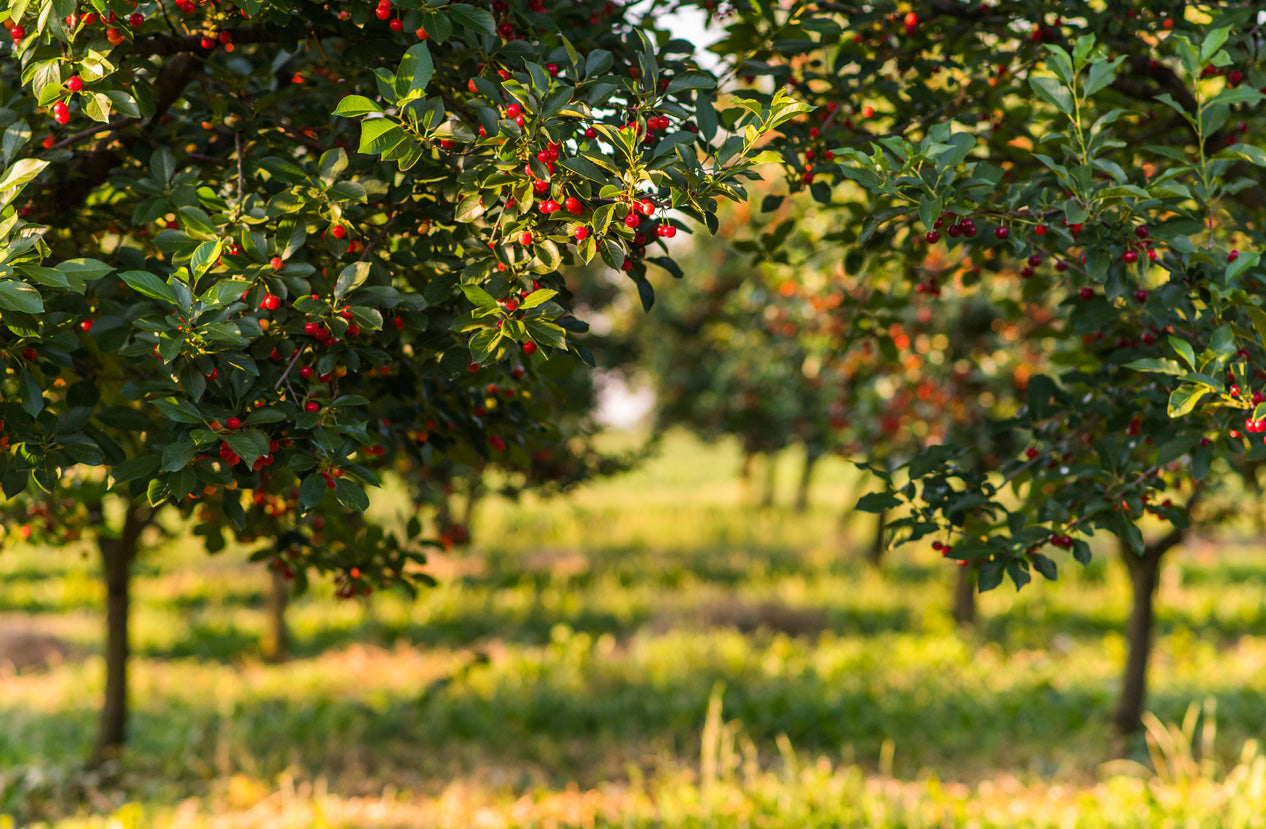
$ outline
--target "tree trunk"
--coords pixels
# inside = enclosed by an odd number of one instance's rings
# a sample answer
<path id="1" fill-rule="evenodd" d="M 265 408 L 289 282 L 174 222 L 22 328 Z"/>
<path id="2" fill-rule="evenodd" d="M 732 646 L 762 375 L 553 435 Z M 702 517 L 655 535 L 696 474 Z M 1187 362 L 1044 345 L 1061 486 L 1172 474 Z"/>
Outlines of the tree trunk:
<path id="1" fill-rule="evenodd" d="M 886 552 L 885 535 L 888 514 L 886 510 L 880 510 L 876 515 L 876 522 L 875 535 L 870 547 L 867 552 L 867 561 L 869 565 L 877 569 L 881 568 L 885 550 Z"/>
<path id="2" fill-rule="evenodd" d="M 270 568 L 270 590 L 267 609 L 267 628 L 262 644 L 262 653 L 266 661 L 275 663 L 287 661 L 290 657 L 290 639 L 286 616 L 290 587 L 289 583 L 280 571 Z"/>
<path id="3" fill-rule="evenodd" d="M 806 447 L 806 453 L 797 490 L 794 506 L 795 511 L 802 513 L 807 511 L 809 502 L 809 495 L 814 471 L 818 462 L 822 456 L 822 452 L 813 447 Z"/>
<path id="4" fill-rule="evenodd" d="M 152 518 L 152 512 L 139 504 L 128 501 L 123 526 L 117 538 L 103 532 L 98 539 L 107 591 L 105 660 L 106 664 L 105 693 L 101 711 L 98 734 L 89 764 L 94 767 L 119 756 L 125 742 L 128 714 L 127 675 L 129 651 L 129 615 L 131 567 L 138 553 L 141 534 Z"/>
<path id="5" fill-rule="evenodd" d="M 1154 597 L 1158 583 L 1161 560 L 1164 554 L 1182 541 L 1186 531 L 1176 527 L 1165 536 L 1146 545 L 1141 555 L 1135 554 L 1122 542 L 1118 550 L 1131 578 L 1132 604 L 1127 626 L 1128 653 L 1123 676 L 1121 695 L 1112 720 L 1120 734 L 1129 735 L 1139 730 L 1146 700 L 1147 670 L 1154 630 Z"/>
<path id="6" fill-rule="evenodd" d="M 752 481 L 755 453 L 748 449 L 744 448 L 739 472 L 741 491 L 741 500 L 746 504 L 750 504 L 753 498 L 752 493 Z"/>
<path id="7" fill-rule="evenodd" d="M 764 454 L 765 476 L 763 491 L 760 504 L 761 508 L 766 509 L 770 508 L 774 505 L 776 482 L 776 454 L 769 452 Z"/>
<path id="8" fill-rule="evenodd" d="M 977 616 L 975 575 L 971 566 L 959 565 L 957 569 L 957 574 L 954 591 L 952 617 L 959 626 L 971 628 L 975 626 Z"/>

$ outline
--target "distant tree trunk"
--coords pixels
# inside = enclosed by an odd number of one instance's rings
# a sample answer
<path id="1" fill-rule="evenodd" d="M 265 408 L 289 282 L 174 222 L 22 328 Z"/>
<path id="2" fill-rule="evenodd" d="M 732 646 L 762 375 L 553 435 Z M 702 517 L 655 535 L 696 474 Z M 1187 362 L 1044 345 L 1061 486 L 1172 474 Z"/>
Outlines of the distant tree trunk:
<path id="1" fill-rule="evenodd" d="M 888 510 L 881 510 L 876 513 L 875 534 L 867 554 L 867 563 L 878 570 L 881 566 L 886 549 L 885 534 L 888 514 Z"/>
<path id="2" fill-rule="evenodd" d="M 823 454 L 816 446 L 807 446 L 805 458 L 798 485 L 794 508 L 798 512 L 807 512 L 813 474 L 817 464 Z"/>
<path id="3" fill-rule="evenodd" d="M 482 478 L 473 478 L 469 485 L 464 506 L 462 512 L 461 522 L 467 530 L 467 535 L 465 543 L 458 546 L 469 546 L 472 534 L 471 530 L 474 520 L 475 512 L 483 494 Z"/>
<path id="4" fill-rule="evenodd" d="M 756 453 L 744 446 L 739 474 L 741 490 L 741 499 L 746 504 L 750 504 L 753 499 L 752 493 L 753 491 L 752 482 L 754 462 Z"/>
<path id="5" fill-rule="evenodd" d="M 1133 553 L 1123 541 L 1120 545 L 1119 553 L 1128 570 L 1132 592 L 1132 605 L 1127 627 L 1128 652 L 1123 678 L 1121 694 L 1113 719 L 1116 728 L 1122 735 L 1129 735 L 1139 730 L 1146 700 L 1147 670 L 1154 630 L 1154 598 L 1159 578 L 1160 564 L 1165 553 L 1182 542 L 1187 530 L 1175 527 L 1165 536 L 1145 545 L 1142 555 Z"/>
<path id="6" fill-rule="evenodd" d="M 105 694 L 101 711 L 98 734 L 89 764 L 95 767 L 119 755 L 125 742 L 128 714 L 127 675 L 129 652 L 129 616 L 131 567 L 137 556 L 142 533 L 153 517 L 153 512 L 136 501 L 128 501 L 122 529 L 116 538 L 103 531 L 98 539 L 107 591 L 105 659 L 106 663 Z"/>
<path id="7" fill-rule="evenodd" d="M 952 617 L 960 627 L 974 627 L 977 619 L 976 588 L 975 576 L 971 567 L 959 565 L 957 569 L 957 574 L 954 591 Z"/>
<path id="8" fill-rule="evenodd" d="M 760 507 L 764 509 L 770 508 L 774 505 L 776 484 L 776 453 L 768 452 L 764 454 L 765 477 Z"/>
<path id="9" fill-rule="evenodd" d="M 262 653 L 266 661 L 275 663 L 287 661 L 290 657 L 290 637 L 286 617 L 290 588 L 288 580 L 277 570 L 270 568 L 270 589 L 267 608 L 267 627 L 262 644 Z"/>

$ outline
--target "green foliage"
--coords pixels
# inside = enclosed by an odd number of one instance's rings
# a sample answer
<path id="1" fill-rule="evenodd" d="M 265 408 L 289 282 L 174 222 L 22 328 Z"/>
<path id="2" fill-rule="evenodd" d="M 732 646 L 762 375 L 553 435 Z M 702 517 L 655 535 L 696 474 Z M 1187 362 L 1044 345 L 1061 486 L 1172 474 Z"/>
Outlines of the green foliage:
<path id="1" fill-rule="evenodd" d="M 209 549 L 223 548 L 225 533 L 273 542 L 257 552 L 281 566 L 364 573 L 355 590 L 412 578 L 426 542 L 364 528 L 359 518 L 384 472 L 392 468 L 445 485 L 498 465 L 534 482 L 533 457 L 576 451 L 559 424 L 574 424 L 589 398 L 567 398 L 590 355 L 558 268 L 596 257 L 628 271 L 649 306 L 645 249 L 633 226 L 670 223 L 670 213 L 713 224 L 718 199 L 737 197 L 764 139 L 805 107 L 785 95 L 720 111 L 724 131 L 693 127 L 717 81 L 649 20 L 643 32 L 622 4 L 578 2 L 547 16 L 536 2 L 495 8 L 411 0 L 377 11 L 372 3 L 239 2 L 234 9 L 191 4 L 176 16 L 158 3 L 76 5 L 44 0 L 0 9 L 13 34 L 0 47 L 0 487 L 18 513 L 41 503 L 49 538 L 85 528 L 58 524 L 102 511 L 58 508 L 69 482 L 102 484 L 97 499 L 115 496 L 197 514 Z M 329 527 L 313 533 L 316 513 Z"/>

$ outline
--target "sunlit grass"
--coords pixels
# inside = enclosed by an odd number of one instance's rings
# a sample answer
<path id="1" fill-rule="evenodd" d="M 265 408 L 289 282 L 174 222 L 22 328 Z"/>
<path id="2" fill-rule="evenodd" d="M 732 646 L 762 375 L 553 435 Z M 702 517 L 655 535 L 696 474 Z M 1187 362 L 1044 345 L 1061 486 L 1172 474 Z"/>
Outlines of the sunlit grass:
<path id="1" fill-rule="evenodd" d="M 979 630 L 960 633 L 948 616 L 954 568 L 926 549 L 898 550 L 879 574 L 863 564 L 873 522 L 865 515 L 841 528 L 843 509 L 865 484 L 854 468 L 824 462 L 807 512 L 787 508 L 798 469 L 794 455 L 778 458 L 778 507 L 760 510 L 743 498 L 737 451 L 670 436 L 657 459 L 632 474 L 584 488 L 567 500 L 487 498 L 476 511 L 476 548 L 436 564 L 443 582 L 415 602 L 393 593 L 340 603 L 322 583 L 290 607 L 296 659 L 278 666 L 259 661 L 268 578 L 238 550 L 207 560 L 176 541 L 144 558 L 135 585 L 132 749 L 117 780 L 81 775 L 101 688 L 99 586 L 90 550 L 15 550 L 0 555 L 0 614 L 9 626 L 30 624 L 69 643 L 70 656 L 61 664 L 0 679 L 0 811 L 69 826 L 997 826 L 1150 825 L 1176 814 L 1180 825 L 1249 825 L 1266 804 L 1266 773 L 1255 754 L 1240 764 L 1242 746 L 1266 727 L 1266 623 L 1260 609 L 1266 569 L 1253 548 L 1202 544 L 1175 556 L 1163 579 L 1150 708 L 1164 721 L 1179 721 L 1191 701 L 1216 696 L 1220 729 L 1211 769 L 1179 804 L 1153 777 L 1102 767 L 1119 749 L 1107 723 L 1124 654 L 1125 579 L 1105 544 L 1092 568 L 1064 567 L 1060 582 L 981 596 Z M 1127 752 L 1146 761 L 1141 741 Z"/>

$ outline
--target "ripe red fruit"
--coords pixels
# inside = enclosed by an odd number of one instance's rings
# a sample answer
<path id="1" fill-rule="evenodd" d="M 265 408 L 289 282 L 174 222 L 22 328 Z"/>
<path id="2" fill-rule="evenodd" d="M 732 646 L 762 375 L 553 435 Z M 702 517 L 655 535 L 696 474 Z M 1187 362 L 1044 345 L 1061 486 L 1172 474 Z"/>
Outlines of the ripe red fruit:
<path id="1" fill-rule="evenodd" d="M 213 368 L 209 374 L 205 375 L 205 379 L 209 381 L 215 381 L 218 377 L 218 368 Z"/>
<path id="2" fill-rule="evenodd" d="M 563 203 L 566 210 L 571 213 L 576 214 L 582 212 L 583 206 L 578 198 L 572 196 L 565 199 Z"/>
<path id="3" fill-rule="evenodd" d="M 494 435 L 489 437 L 489 442 L 493 449 L 500 451 L 505 451 L 506 445 L 504 442 L 499 436 Z"/>
<path id="4" fill-rule="evenodd" d="M 33 348 L 28 347 L 23 349 L 21 353 L 23 358 L 28 361 L 34 361 L 38 359 L 38 352 Z"/>
<path id="5" fill-rule="evenodd" d="M 397 330 L 402 330 L 405 326 L 404 320 L 400 317 L 394 317 L 393 320 L 393 324 Z"/>
<path id="6" fill-rule="evenodd" d="M 630 228 L 636 228 L 640 224 L 641 218 L 636 212 L 630 212 L 624 220 L 625 225 Z"/>
<path id="7" fill-rule="evenodd" d="M 1142 239 L 1148 238 L 1150 234 L 1149 228 L 1145 225 L 1140 225 L 1133 230 L 1137 238 Z"/>
<path id="8" fill-rule="evenodd" d="M 522 345 L 522 350 L 525 355 L 530 356 L 536 353 L 538 349 L 537 344 L 533 341 L 529 340 L 524 342 Z"/>
<path id="9" fill-rule="evenodd" d="M 520 115 L 522 111 L 520 106 L 516 103 L 511 103 L 506 108 L 505 113 L 507 117 L 512 119 Z"/>
<path id="10" fill-rule="evenodd" d="M 144 16 L 138 12 L 134 12 L 129 17 L 129 24 L 134 28 L 140 28 L 144 22 Z"/>
<path id="11" fill-rule="evenodd" d="M 469 92 L 473 94 L 478 94 L 478 86 L 477 88 L 474 78 L 468 80 L 467 87 Z"/>
<path id="12" fill-rule="evenodd" d="M 308 366 L 304 366 L 299 369 L 299 374 L 301 378 L 306 380 L 311 378 L 313 374 L 313 369 Z"/>
<path id="13" fill-rule="evenodd" d="M 650 199 L 643 199 L 637 204 L 637 208 L 642 215 L 649 217 L 653 215 L 655 211 L 655 205 Z"/>
<path id="14" fill-rule="evenodd" d="M 261 304 L 265 309 L 272 311 L 279 309 L 281 303 L 279 298 L 274 295 L 266 295 Z"/>
<path id="15" fill-rule="evenodd" d="M 1036 235 L 1041 236 L 1045 236 L 1048 230 L 1047 225 L 1043 224 L 1038 224 L 1035 228 Z"/>
<path id="16" fill-rule="evenodd" d="M 341 225 L 336 225 L 332 228 L 331 232 L 334 237 L 338 239 L 344 239 L 347 235 L 347 229 Z"/>
<path id="17" fill-rule="evenodd" d="M 531 246 L 533 242 L 533 237 L 530 231 L 524 231 L 519 234 L 518 240 L 521 245 L 526 246 Z"/>
<path id="18" fill-rule="evenodd" d="M 546 69 L 552 77 L 557 76 L 559 69 L 558 65 L 552 62 L 546 64 Z"/>
<path id="19" fill-rule="evenodd" d="M 273 257 L 270 261 L 270 266 L 276 271 L 281 270 L 284 266 L 283 260 L 279 257 Z"/>
<path id="20" fill-rule="evenodd" d="M 389 28 L 394 32 L 401 32 L 404 28 L 402 19 L 397 18 L 393 18 L 389 24 Z"/>
<path id="21" fill-rule="evenodd" d="M 1001 226 L 996 228 L 994 232 L 995 237 L 1000 240 L 1005 240 L 1009 235 L 1009 230 L 1006 226 Z"/>
<path id="22" fill-rule="evenodd" d="M 1079 290 L 1079 295 L 1082 300 L 1087 300 L 1093 297 L 1094 293 L 1093 289 L 1088 287 L 1084 287 Z"/>
<path id="23" fill-rule="evenodd" d="M 940 232 L 933 230 L 926 232 L 925 237 L 926 241 L 931 244 L 937 244 L 941 238 Z"/>
<path id="24" fill-rule="evenodd" d="M 1133 250 L 1127 250 L 1122 255 L 1122 259 L 1126 264 L 1131 264 L 1137 261 L 1138 257 L 1137 251 Z"/>
<path id="25" fill-rule="evenodd" d="M 598 134 L 597 130 L 593 127 L 587 127 L 583 133 L 585 138 L 591 140 L 597 138 Z"/>
<path id="26" fill-rule="evenodd" d="M 664 238 L 671 238 L 675 237 L 677 230 L 675 226 L 671 224 L 665 223 L 657 226 L 655 231 L 657 236 Z"/>
<path id="27" fill-rule="evenodd" d="M 83 87 L 83 80 L 78 76 L 73 76 L 66 81 L 66 88 L 73 93 L 81 91 Z"/>
<path id="28" fill-rule="evenodd" d="M 90 319 L 84 319 L 80 324 L 81 329 L 86 332 L 90 331 L 93 325 L 93 321 Z"/>
<path id="29" fill-rule="evenodd" d="M 317 335 L 320 330 L 320 326 L 317 323 L 309 322 L 304 324 L 304 333 L 313 336 Z"/>
<path id="30" fill-rule="evenodd" d="M 862 107 L 861 112 L 862 117 L 868 119 L 874 116 L 874 108 L 870 105 L 866 105 Z"/>
<path id="31" fill-rule="evenodd" d="M 229 417 L 226 421 L 226 427 L 231 431 L 235 431 L 241 428 L 243 422 L 237 417 Z"/>
<path id="32" fill-rule="evenodd" d="M 55 121 L 60 124 L 67 124 L 70 119 L 68 106 L 64 101 L 59 101 L 54 104 L 52 109 Z"/>
<path id="33" fill-rule="evenodd" d="M 306 403 L 305 402 L 304 407 L 305 411 L 309 413 L 313 413 L 318 412 L 320 408 L 319 404 L 313 401 L 310 401 Z"/>
<path id="34" fill-rule="evenodd" d="M 1227 262 L 1235 262 L 1239 255 L 1239 250 L 1232 250 L 1227 254 L 1226 258 Z"/>
<path id="35" fill-rule="evenodd" d="M 589 235 L 589 229 L 584 226 L 579 226 L 572 232 L 577 242 L 584 241 Z"/>
<path id="36" fill-rule="evenodd" d="M 1148 296 L 1148 292 L 1146 290 L 1140 289 L 1134 292 L 1135 299 L 1139 302 L 1145 302 Z"/>

